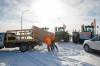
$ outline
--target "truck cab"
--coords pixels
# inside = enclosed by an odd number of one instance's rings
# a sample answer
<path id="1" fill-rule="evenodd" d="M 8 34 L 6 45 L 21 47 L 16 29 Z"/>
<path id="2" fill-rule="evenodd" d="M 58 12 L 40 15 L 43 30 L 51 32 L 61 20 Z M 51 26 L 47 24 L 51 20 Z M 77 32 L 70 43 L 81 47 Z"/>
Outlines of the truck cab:
<path id="1" fill-rule="evenodd" d="M 0 33 L 0 49 L 4 47 L 12 47 L 13 44 L 10 42 L 14 42 L 16 39 L 16 35 L 13 33 Z M 9 43 L 9 44 L 8 45 L 8 43 Z"/>

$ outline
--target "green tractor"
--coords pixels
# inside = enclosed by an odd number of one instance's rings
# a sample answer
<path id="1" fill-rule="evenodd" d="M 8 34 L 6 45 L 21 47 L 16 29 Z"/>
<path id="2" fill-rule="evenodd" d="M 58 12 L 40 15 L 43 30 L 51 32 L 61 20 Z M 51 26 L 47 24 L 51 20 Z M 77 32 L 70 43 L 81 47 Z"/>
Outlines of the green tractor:
<path id="1" fill-rule="evenodd" d="M 63 41 L 64 42 L 69 42 L 70 40 L 70 35 L 66 30 L 65 32 L 65 27 L 55 27 L 55 31 L 56 41 L 59 42 Z"/>

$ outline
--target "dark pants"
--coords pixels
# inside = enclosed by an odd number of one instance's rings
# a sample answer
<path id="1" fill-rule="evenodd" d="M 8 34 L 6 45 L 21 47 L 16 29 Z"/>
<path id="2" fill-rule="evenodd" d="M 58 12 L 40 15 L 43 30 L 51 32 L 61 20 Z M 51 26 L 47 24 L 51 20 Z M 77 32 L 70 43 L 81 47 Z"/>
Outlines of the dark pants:
<path id="1" fill-rule="evenodd" d="M 56 43 L 52 44 L 51 49 L 51 51 L 53 51 L 57 50 L 58 52 L 58 48 L 57 45 L 54 44 Z"/>
<path id="2" fill-rule="evenodd" d="M 49 52 L 57 50 L 58 52 L 58 48 L 56 44 L 55 45 L 55 41 L 52 41 L 52 44 L 49 46 L 47 46 Z"/>
<path id="3" fill-rule="evenodd" d="M 52 51 L 51 50 L 51 47 L 49 46 L 47 46 L 48 52 Z"/>

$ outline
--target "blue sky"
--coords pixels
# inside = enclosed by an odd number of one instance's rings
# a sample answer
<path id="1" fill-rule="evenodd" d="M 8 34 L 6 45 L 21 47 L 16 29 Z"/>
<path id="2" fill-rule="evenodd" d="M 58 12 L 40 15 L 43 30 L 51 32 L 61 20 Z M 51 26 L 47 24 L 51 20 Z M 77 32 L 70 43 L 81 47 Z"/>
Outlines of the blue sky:
<path id="1" fill-rule="evenodd" d="M 1 32 L 5 32 L 6 30 L 19 29 L 20 29 L 20 22 L 22 13 L 24 12 L 23 17 L 23 28 L 31 28 L 33 24 L 34 25 L 37 25 L 35 26 L 41 27 L 45 26 L 50 28 L 51 31 L 55 31 L 53 30 L 55 26 L 62 26 L 64 23 L 67 27 L 67 29 L 65 30 L 71 31 L 76 28 L 78 30 L 80 30 L 80 26 L 83 24 L 91 24 L 91 23 L 93 20 L 95 18 L 97 22 L 97 25 L 100 25 L 100 7 L 99 9 L 100 5 L 100 0 L 0 0 L 0 30 Z"/>

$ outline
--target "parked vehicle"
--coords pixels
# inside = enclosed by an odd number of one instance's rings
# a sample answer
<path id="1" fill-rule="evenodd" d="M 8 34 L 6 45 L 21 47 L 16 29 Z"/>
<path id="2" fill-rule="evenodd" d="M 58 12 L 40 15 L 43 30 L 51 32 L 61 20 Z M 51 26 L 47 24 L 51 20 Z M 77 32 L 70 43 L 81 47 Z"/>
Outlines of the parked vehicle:
<path id="1" fill-rule="evenodd" d="M 99 50 L 100 52 L 100 36 L 97 36 L 89 40 L 85 40 L 83 44 L 83 47 L 85 51 L 90 52 L 93 50 Z"/>
<path id="2" fill-rule="evenodd" d="M 19 47 L 19 50 L 22 52 L 24 52 L 28 50 L 32 49 L 36 46 L 38 45 L 42 45 L 43 39 L 44 36 L 48 34 L 50 35 L 51 33 L 44 30 L 35 26 L 33 26 L 32 29 L 28 29 L 18 30 L 8 30 L 8 31 L 4 33 L 0 33 L 0 49 L 5 47 L 6 48 L 10 48 Z"/>
<path id="3" fill-rule="evenodd" d="M 78 43 L 79 41 L 79 36 L 80 38 L 79 32 L 73 32 L 72 35 L 73 33 L 72 39 L 73 43 Z"/>
<path id="4" fill-rule="evenodd" d="M 72 39 L 74 43 L 79 43 L 83 44 L 84 41 L 92 38 L 95 36 L 94 31 L 95 28 L 93 27 L 95 26 L 87 25 L 88 26 L 82 25 L 81 32 L 74 31 L 73 34 L 72 38 L 74 39 Z"/>

